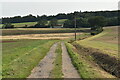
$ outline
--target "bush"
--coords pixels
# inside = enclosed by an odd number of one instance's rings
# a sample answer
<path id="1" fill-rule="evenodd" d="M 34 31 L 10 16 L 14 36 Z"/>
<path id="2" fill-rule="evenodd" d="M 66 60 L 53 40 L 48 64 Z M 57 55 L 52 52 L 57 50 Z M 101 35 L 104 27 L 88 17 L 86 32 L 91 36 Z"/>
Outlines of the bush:
<path id="1" fill-rule="evenodd" d="M 92 32 L 91 31 L 91 35 L 95 35 L 101 33 L 103 31 L 103 27 L 98 27 L 96 28 L 91 28 Z"/>
<path id="2" fill-rule="evenodd" d="M 13 27 L 15 26 L 10 23 L 6 23 L 1 27 L 4 29 L 11 28 L 15 28 Z"/>

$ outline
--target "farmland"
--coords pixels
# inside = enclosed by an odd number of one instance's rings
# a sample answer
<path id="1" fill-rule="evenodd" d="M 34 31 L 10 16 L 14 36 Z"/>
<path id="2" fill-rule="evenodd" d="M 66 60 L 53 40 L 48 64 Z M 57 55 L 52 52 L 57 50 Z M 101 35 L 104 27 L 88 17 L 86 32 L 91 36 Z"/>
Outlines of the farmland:
<path id="1" fill-rule="evenodd" d="M 103 29 L 105 30 L 101 33 L 97 35 L 91 37 L 85 38 L 87 39 L 77 41 L 73 43 L 72 43 L 74 48 L 76 49 L 72 49 L 74 50 L 69 52 L 71 56 L 71 57 L 73 60 L 74 65 L 77 66 L 78 71 L 80 71 L 80 74 L 84 77 L 97 77 L 97 74 L 95 76 L 94 74 L 97 73 L 105 72 L 103 76 L 110 77 L 109 75 L 112 74 L 115 76 L 119 77 L 120 76 L 119 73 L 119 67 L 120 69 L 119 64 L 120 64 L 119 61 L 120 58 L 118 52 L 118 48 L 119 44 L 118 39 L 118 27 L 108 27 Z M 83 66 L 84 70 L 83 72 L 81 68 L 80 70 L 80 65 L 77 65 L 80 63 L 82 67 Z M 94 71 L 93 72 L 93 75 L 89 74 L 89 71 L 89 70 L 93 70 L 91 71 L 90 72 Z M 74 55 L 70 52 L 75 52 L 73 53 L 77 55 L 74 57 Z M 97 71 L 99 70 L 100 72 L 96 72 L 95 68 L 97 68 Z M 102 77 L 102 75 L 98 74 L 98 77 Z M 85 72 L 84 72 L 86 67 L 87 67 L 87 71 Z M 74 58 L 77 57 L 75 58 L 77 58 L 78 56 L 79 60 Z M 70 44 L 68 47 L 68 50 L 70 50 L 69 48 Z M 90 67 L 86 66 L 89 65 Z M 74 62 L 75 60 L 76 62 L 76 63 Z M 83 62 L 80 62 L 81 60 Z M 93 68 L 94 70 L 91 69 Z M 76 54 L 77 53 L 79 54 Z M 107 72 L 109 73 L 106 73 Z"/>
<path id="2" fill-rule="evenodd" d="M 88 47 L 96 48 L 100 50 L 101 51 L 102 51 L 111 56 L 113 56 L 117 58 L 118 58 L 118 45 L 120 45 L 118 41 L 118 27 L 108 27 L 110 28 L 105 28 L 105 29 L 102 33 L 92 37 L 86 39 L 81 41 L 77 41 L 78 44 Z"/>
<path id="3" fill-rule="evenodd" d="M 77 41 L 74 41 L 74 29 L 72 28 L 39 28 L 37 29 L 33 28 L 29 28 L 23 29 L 25 28 L 7 29 L 3 29 L 3 34 L 2 39 L 3 39 L 2 43 L 3 49 L 2 48 L 3 54 L 3 74 L 2 74 L 4 78 L 10 78 L 8 77 L 15 78 L 24 78 L 28 77 L 35 66 L 44 59 L 50 49 L 50 48 L 54 43 L 59 42 L 57 47 L 55 51 L 56 57 L 54 57 L 55 61 L 53 62 L 55 63 L 50 65 L 54 66 L 50 73 L 50 77 L 53 78 L 60 78 L 64 77 L 62 70 L 62 54 L 60 53 L 64 52 L 61 49 L 61 41 L 66 43 L 67 50 L 70 56 L 72 63 L 77 71 L 81 78 L 116 78 L 116 74 L 115 70 L 113 73 L 115 74 L 112 74 L 111 70 L 116 66 L 112 66 L 110 71 L 108 67 L 112 64 L 107 63 L 110 61 L 117 61 L 118 58 L 119 60 L 118 51 L 118 46 L 119 42 L 117 41 L 118 39 L 118 27 L 105 27 L 103 32 L 97 35 L 93 36 L 90 35 L 90 31 L 89 28 L 78 28 L 77 37 Z M 105 63 L 107 66 L 102 65 L 103 61 L 108 61 Z M 103 58 L 97 58 L 101 56 L 102 54 Z M 42 65 L 38 67 L 42 68 Z M 109 61 L 105 60 L 108 59 Z M 47 33 L 44 32 L 46 31 Z"/>
<path id="4" fill-rule="evenodd" d="M 27 27 L 33 26 L 38 23 L 36 22 L 23 22 L 21 23 L 12 23 L 12 26 L 13 24 L 15 28 L 19 28 L 24 27 L 27 25 Z M 59 21 L 58 19 L 58 24 L 62 24 L 68 19 L 60 19 Z M 0 24 L 0 26 L 1 28 L 3 24 Z M 49 21 L 48 22 L 49 24 Z"/>
<path id="5" fill-rule="evenodd" d="M 64 80 L 70 79 L 87 80 L 117 80 L 120 78 L 120 57 L 119 52 L 120 52 L 119 48 L 120 44 L 119 39 L 120 38 L 119 31 L 120 20 L 119 10 L 117 8 L 117 2 L 109 1 L 106 7 L 106 2 L 96 1 L 88 2 L 90 1 L 81 2 L 81 0 L 76 2 L 72 1 L 68 2 L 64 1 L 55 2 L 51 1 L 46 2 L 42 1 L 39 2 L 21 1 L 16 2 L 16 0 L 7 2 L 2 1 L 1 4 L 2 15 L 0 19 L 0 41 L 1 45 L 0 46 L 1 51 L 0 58 L 0 79 L 3 78 L 2 80 L 39 80 L 43 79 Z"/>
<path id="6" fill-rule="evenodd" d="M 7 40 L 6 42 L 2 43 L 3 47 L 3 51 L 2 49 L 3 53 L 3 77 L 5 77 L 10 78 L 8 77 L 15 78 L 20 78 L 27 77 L 30 73 L 34 66 L 36 66 L 40 60 L 44 57 L 53 43 L 57 41 L 58 40 L 50 40 L 52 41 L 48 40 Z"/>
<path id="7" fill-rule="evenodd" d="M 3 50 L 2 48 L 3 58 L 3 78 L 10 78 L 8 77 L 15 78 L 24 78 L 30 75 L 32 69 L 37 65 L 39 61 L 43 59 L 46 54 L 49 50 L 52 44 L 61 40 L 69 41 L 70 39 L 74 39 L 74 33 L 66 33 L 62 34 L 60 33 L 42 34 L 42 33 L 40 34 L 36 33 L 38 34 L 31 33 L 33 34 L 26 34 L 26 29 L 19 28 L 17 29 L 12 29 L 8 30 L 10 29 L 5 30 L 6 31 L 8 31 L 6 36 L 2 36 L 3 38 L 2 42 Z M 59 45 L 57 50 L 56 51 L 57 56 L 55 62 L 56 66 L 55 66 L 51 75 L 51 77 L 55 77 L 53 78 L 60 77 L 58 78 L 62 77 L 61 69 L 62 63 L 60 62 L 61 60 L 61 51 L 60 47 L 62 47 Z M 66 30 L 70 31 L 75 29 L 65 29 L 67 28 L 61 29 L 63 28 L 57 29 L 59 28 L 53 29 L 48 29 L 44 28 L 40 29 L 41 28 L 37 29 L 29 29 L 27 30 L 34 31 L 48 31 L 52 30 L 57 31 Z M 77 33 L 77 39 L 85 37 L 90 36 L 89 33 L 89 29 L 80 29 L 81 30 L 85 31 L 85 33 Z M 22 35 L 16 34 L 18 35 L 14 35 L 13 36 L 14 32 L 18 32 L 19 30 L 21 31 L 20 34 L 24 30 L 26 35 Z M 56 72 L 56 69 L 58 69 L 61 71 Z M 11 32 L 11 35 L 8 34 L 8 32 Z M 29 35 L 29 38 L 25 38 L 25 36 L 28 37 Z M 17 36 L 20 38 L 15 38 Z M 5 39 L 4 37 L 9 37 Z M 4 33 L 4 29 L 3 31 L 3 35 Z M 50 38 L 51 36 L 52 38 L 52 39 Z M 59 38 L 54 38 L 57 37 Z M 86 31 L 88 30 L 88 32 Z M 29 62 L 30 60 L 30 64 Z M 19 67 L 19 71 L 18 69 Z M 66 37 L 68 38 L 65 38 Z M 45 39 L 46 38 L 48 39 Z"/>

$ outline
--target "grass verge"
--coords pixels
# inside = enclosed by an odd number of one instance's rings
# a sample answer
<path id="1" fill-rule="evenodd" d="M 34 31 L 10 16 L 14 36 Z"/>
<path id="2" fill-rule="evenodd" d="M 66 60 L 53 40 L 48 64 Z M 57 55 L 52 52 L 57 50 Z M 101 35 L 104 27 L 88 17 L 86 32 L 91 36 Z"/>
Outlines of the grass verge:
<path id="1" fill-rule="evenodd" d="M 54 68 L 51 73 L 51 77 L 54 78 L 62 78 L 62 53 L 61 44 L 59 43 L 57 48 L 55 52 L 56 52 L 57 56 L 56 54 L 56 58 L 54 64 L 55 65 Z"/>
<path id="2" fill-rule="evenodd" d="M 83 56 L 81 51 L 81 55 L 77 53 L 76 48 L 72 45 L 68 43 L 66 43 L 67 49 L 70 56 L 73 64 L 78 71 L 81 77 L 82 78 L 86 80 L 88 79 L 86 78 L 115 78 L 115 77 L 101 69 L 96 65 L 95 65 L 88 60 L 87 59 L 84 55 Z"/>

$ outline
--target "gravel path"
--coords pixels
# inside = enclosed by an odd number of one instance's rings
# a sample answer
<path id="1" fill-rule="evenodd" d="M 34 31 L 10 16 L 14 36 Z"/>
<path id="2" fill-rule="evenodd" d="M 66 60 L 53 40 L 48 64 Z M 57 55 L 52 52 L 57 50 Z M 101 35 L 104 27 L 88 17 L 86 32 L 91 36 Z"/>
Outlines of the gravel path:
<path id="1" fill-rule="evenodd" d="M 56 42 L 50 49 L 50 50 L 47 54 L 40 62 L 38 66 L 33 69 L 31 75 L 27 78 L 49 78 L 51 70 L 53 69 L 54 65 L 55 64 L 53 64 L 56 56 L 55 51 L 58 44 Z"/>
<path id="2" fill-rule="evenodd" d="M 65 44 L 62 42 L 62 71 L 64 75 L 64 78 L 80 78 L 80 77 L 77 71 L 72 64 L 71 60 L 67 51 Z"/>

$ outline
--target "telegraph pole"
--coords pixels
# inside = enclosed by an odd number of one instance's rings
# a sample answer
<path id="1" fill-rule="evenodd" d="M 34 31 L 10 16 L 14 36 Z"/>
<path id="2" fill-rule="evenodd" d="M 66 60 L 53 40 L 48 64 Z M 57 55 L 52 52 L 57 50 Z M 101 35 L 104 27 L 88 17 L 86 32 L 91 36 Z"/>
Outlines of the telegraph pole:
<path id="1" fill-rule="evenodd" d="M 75 17 L 75 42 L 76 40 L 76 15 Z"/>

